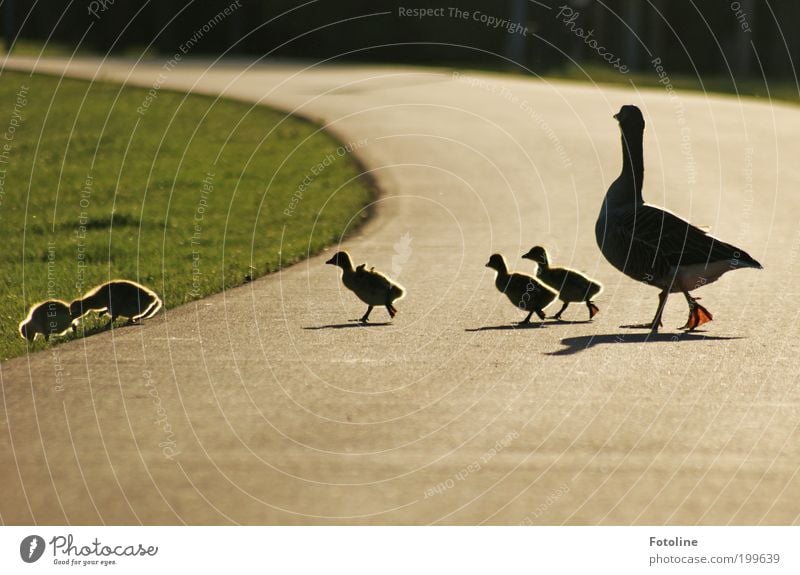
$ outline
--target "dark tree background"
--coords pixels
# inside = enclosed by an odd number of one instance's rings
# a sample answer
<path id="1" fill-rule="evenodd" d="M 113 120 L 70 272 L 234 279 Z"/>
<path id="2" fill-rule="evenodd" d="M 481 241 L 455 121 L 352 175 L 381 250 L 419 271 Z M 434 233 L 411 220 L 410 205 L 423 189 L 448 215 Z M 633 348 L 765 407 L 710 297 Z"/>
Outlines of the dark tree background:
<path id="1" fill-rule="evenodd" d="M 651 71 L 651 58 L 660 57 L 671 74 L 714 75 L 795 79 L 794 63 L 800 56 L 797 26 L 800 21 L 800 2 L 793 0 L 588 0 L 453 0 L 449 3 L 377 0 L 240 0 L 240 7 L 202 36 L 192 51 L 194 55 L 226 53 L 309 59 L 335 58 L 352 60 L 488 67 L 513 67 L 509 57 L 535 72 L 550 72 L 574 60 L 583 63 L 605 64 L 595 51 L 576 36 L 571 26 L 593 31 L 593 37 L 633 70 Z M 88 14 L 89 0 L 2 0 L 3 29 L 18 38 L 54 41 L 103 53 L 129 54 L 150 45 L 155 54 L 169 56 L 223 9 L 231 4 L 231 0 L 116 0 L 100 12 L 99 3 L 93 4 L 99 17 Z M 480 22 L 447 17 L 410 18 L 397 16 L 399 7 L 454 7 L 514 21 L 527 27 L 529 34 L 521 40 L 502 28 L 493 29 Z M 561 5 L 581 14 L 569 27 L 556 17 Z M 13 19 L 7 19 L 13 3 Z"/>

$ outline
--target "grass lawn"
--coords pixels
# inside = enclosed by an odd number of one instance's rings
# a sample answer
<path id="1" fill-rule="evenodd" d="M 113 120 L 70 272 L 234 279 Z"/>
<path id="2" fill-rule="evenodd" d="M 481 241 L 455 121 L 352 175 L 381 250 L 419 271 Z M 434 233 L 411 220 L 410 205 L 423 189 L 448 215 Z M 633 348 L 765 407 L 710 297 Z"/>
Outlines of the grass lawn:
<path id="1" fill-rule="evenodd" d="M 10 72 L 0 74 L 0 223 L 5 247 L 0 254 L 0 360 L 47 347 L 40 335 L 32 345 L 19 336 L 18 325 L 32 304 L 52 297 L 69 301 L 110 278 L 128 278 L 146 285 L 160 295 L 168 308 L 244 283 L 246 276 L 258 277 L 319 251 L 361 222 L 372 195 L 358 168 L 339 143 L 313 125 L 266 108 L 161 90 L 151 95 L 144 89 Z M 97 329 L 90 320 L 86 330 Z"/>

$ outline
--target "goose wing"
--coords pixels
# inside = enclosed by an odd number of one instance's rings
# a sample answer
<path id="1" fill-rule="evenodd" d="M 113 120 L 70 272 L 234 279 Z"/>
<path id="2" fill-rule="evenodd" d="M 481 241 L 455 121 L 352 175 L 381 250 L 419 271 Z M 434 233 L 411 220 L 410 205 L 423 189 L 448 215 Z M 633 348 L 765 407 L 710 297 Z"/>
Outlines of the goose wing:
<path id="1" fill-rule="evenodd" d="M 533 291 L 539 289 L 539 283 L 532 277 L 524 274 L 516 273 L 511 273 L 506 288 L 506 293 L 515 294 L 521 294 L 527 291 Z"/>
<path id="2" fill-rule="evenodd" d="M 372 270 L 367 270 L 363 267 L 359 266 L 356 273 L 357 282 L 362 289 L 374 293 L 388 292 L 391 288 L 393 284 L 387 277 L 380 273 Z"/>
<path id="3" fill-rule="evenodd" d="M 704 265 L 714 262 L 737 259 L 745 263 L 758 264 L 745 252 L 717 239 L 669 211 L 644 204 L 621 213 L 609 231 L 617 236 L 618 244 L 628 248 L 626 267 L 631 273 L 644 276 L 651 275 L 657 279 L 670 273 L 670 270 L 681 266 Z"/>

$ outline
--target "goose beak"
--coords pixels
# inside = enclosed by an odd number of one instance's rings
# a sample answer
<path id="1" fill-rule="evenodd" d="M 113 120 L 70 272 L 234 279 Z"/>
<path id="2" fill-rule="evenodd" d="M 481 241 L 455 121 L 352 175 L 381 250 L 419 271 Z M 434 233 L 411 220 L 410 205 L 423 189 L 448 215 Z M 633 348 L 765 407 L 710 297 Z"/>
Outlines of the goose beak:
<path id="1" fill-rule="evenodd" d="M 490 267 L 490 262 L 487 262 L 485 265 L 485 267 Z"/>
<path id="2" fill-rule="evenodd" d="M 335 256 L 325 262 L 325 264 L 329 264 L 334 265 L 336 264 L 335 260 Z"/>
<path id="3" fill-rule="evenodd" d="M 619 113 L 617 113 L 613 115 L 613 117 L 615 120 L 619 121 Z"/>
<path id="4" fill-rule="evenodd" d="M 530 255 L 530 253 L 526 253 L 521 256 L 522 259 L 533 259 Z"/>

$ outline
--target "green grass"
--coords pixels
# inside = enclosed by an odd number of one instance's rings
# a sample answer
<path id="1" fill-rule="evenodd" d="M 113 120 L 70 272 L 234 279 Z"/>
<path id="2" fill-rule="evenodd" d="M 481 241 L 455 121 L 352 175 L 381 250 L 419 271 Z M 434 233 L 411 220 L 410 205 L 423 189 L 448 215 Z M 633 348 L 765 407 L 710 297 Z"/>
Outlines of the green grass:
<path id="1" fill-rule="evenodd" d="M 47 347 L 40 335 L 31 346 L 17 334 L 18 325 L 33 303 L 54 297 L 68 301 L 109 278 L 129 278 L 153 288 L 170 308 L 244 282 L 247 275 L 257 277 L 320 251 L 361 222 L 372 193 L 348 153 L 336 154 L 341 144 L 311 124 L 263 107 L 160 90 L 142 115 L 137 111 L 147 99 L 148 90 L 4 71 L 0 77 L 0 222 L 4 247 L 0 255 L 0 360 Z M 306 186 L 290 215 L 292 197 L 305 180 Z M 333 158 L 323 170 L 316 167 L 327 158 Z M 16 127 L 11 140 L 7 138 L 9 127 Z M 86 329 L 97 329 L 90 320 Z"/>

